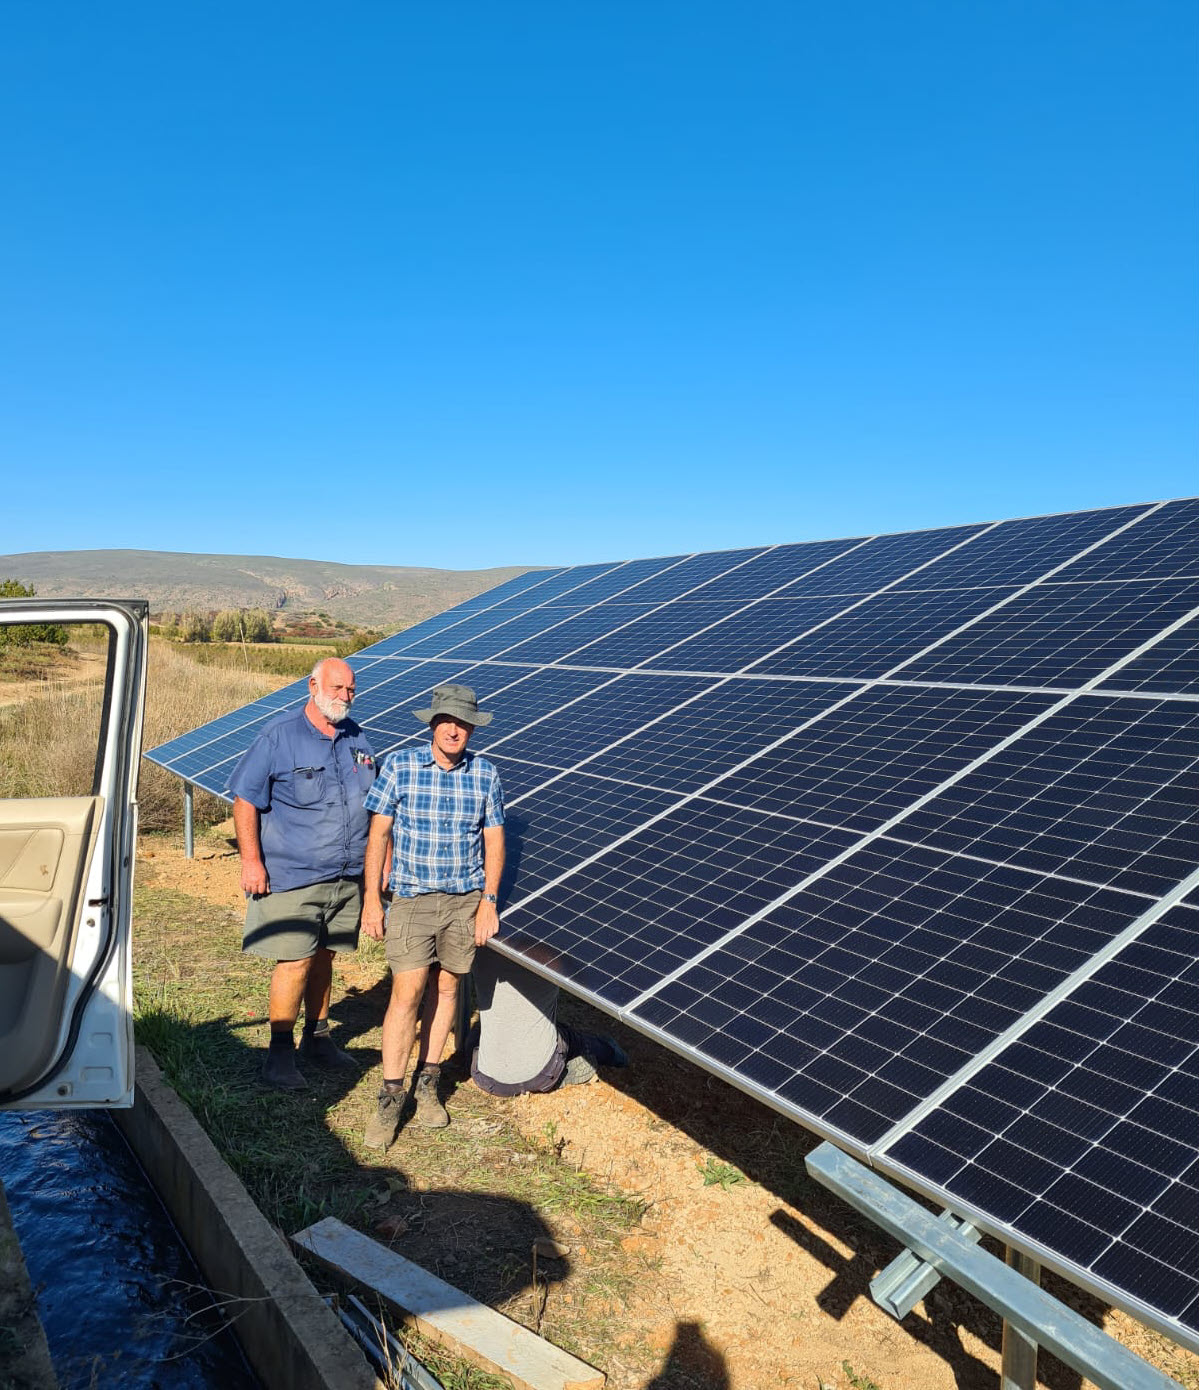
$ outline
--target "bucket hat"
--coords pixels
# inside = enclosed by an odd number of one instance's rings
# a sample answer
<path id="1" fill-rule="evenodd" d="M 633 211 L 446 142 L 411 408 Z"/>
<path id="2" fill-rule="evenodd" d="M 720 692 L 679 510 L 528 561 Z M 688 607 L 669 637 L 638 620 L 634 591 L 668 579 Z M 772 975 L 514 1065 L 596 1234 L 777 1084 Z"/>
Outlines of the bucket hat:
<path id="1" fill-rule="evenodd" d="M 479 711 L 475 693 L 471 688 L 456 684 L 447 684 L 434 688 L 432 693 L 431 706 L 426 709 L 414 710 L 415 717 L 429 725 L 437 715 L 449 716 L 476 727 L 489 725 L 493 717 L 491 713 Z"/>

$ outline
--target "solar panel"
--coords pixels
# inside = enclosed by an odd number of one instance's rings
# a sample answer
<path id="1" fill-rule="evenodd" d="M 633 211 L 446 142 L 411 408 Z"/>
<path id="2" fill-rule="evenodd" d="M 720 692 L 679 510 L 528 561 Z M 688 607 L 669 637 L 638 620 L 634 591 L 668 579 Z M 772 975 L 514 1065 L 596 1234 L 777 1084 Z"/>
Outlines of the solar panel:
<path id="1" fill-rule="evenodd" d="M 352 657 L 360 689 L 354 710 L 380 754 L 422 737 L 411 712 L 446 680 L 471 684 L 496 717 L 472 742 L 497 760 L 506 787 L 508 852 L 500 949 L 1186 1344 L 1196 1346 L 1196 588 L 1197 504 L 1187 500 L 929 531 L 531 572 Z M 221 796 L 239 755 L 273 712 L 305 697 L 302 681 L 153 751 L 148 757 Z"/>

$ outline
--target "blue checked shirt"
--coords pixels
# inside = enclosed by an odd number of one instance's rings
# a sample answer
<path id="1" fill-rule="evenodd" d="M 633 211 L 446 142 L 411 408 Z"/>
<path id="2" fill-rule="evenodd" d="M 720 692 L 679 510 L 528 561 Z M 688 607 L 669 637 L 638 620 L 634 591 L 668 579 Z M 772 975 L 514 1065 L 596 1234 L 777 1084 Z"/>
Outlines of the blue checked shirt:
<path id="1" fill-rule="evenodd" d="M 387 755 L 363 803 L 367 810 L 392 817 L 393 858 L 389 886 L 397 896 L 411 897 L 430 892 L 463 893 L 484 888 L 482 829 L 504 825 L 503 794 L 497 769 L 486 757 L 466 752 L 453 770 L 442 769 L 434 759 L 431 745 L 424 743 Z"/>

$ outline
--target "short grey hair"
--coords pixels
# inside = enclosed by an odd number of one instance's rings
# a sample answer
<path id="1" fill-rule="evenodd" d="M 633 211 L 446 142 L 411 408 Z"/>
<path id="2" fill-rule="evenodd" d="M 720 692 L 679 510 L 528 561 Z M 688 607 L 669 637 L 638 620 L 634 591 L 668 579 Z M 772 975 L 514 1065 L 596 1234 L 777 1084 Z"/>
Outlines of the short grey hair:
<path id="1" fill-rule="evenodd" d="M 317 660 L 310 673 L 310 678 L 319 684 L 321 673 L 326 664 L 332 661 L 339 660 L 339 658 L 331 656 L 327 656 Z"/>

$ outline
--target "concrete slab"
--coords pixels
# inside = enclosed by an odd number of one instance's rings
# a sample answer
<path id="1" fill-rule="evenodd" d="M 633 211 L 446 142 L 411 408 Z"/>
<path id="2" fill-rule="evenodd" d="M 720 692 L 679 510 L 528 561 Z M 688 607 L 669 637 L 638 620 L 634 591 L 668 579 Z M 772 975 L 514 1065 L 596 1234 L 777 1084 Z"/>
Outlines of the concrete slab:
<path id="1" fill-rule="evenodd" d="M 7 1390 L 57 1390 L 58 1383 L 52 1365 L 44 1332 L 36 1308 L 36 1300 L 14 1227 L 2 1184 L 0 1184 L 0 1384 Z"/>
<path id="2" fill-rule="evenodd" d="M 164 1202 L 211 1289 L 238 1300 L 227 1309 L 249 1362 L 268 1390 L 377 1390 L 380 1384 L 355 1343 L 305 1275 L 282 1236 L 266 1220 L 182 1100 L 165 1081 L 152 1056 L 140 1046 L 136 1050 L 136 1094 L 133 1109 L 112 1113 Z"/>
<path id="3" fill-rule="evenodd" d="M 490 1372 L 508 1379 L 519 1390 L 602 1390 L 606 1378 L 604 1374 L 388 1248 L 330 1216 L 294 1235 L 293 1240 L 335 1271 L 377 1292 L 395 1311 L 433 1341 Z"/>

